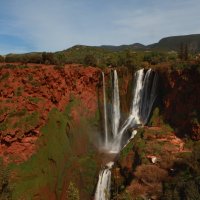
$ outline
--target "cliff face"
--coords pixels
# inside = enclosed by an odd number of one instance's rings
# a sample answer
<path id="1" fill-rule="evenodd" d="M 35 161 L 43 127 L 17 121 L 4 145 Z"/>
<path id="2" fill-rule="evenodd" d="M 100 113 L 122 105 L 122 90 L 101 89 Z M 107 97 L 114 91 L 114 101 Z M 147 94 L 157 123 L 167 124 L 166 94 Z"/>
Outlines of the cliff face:
<path id="1" fill-rule="evenodd" d="M 191 69 L 179 70 L 160 72 L 160 90 L 161 96 L 163 103 L 163 107 L 161 110 L 164 120 L 168 123 L 174 128 L 177 135 L 182 137 L 189 136 L 195 140 L 200 140 L 200 127 L 199 123 L 200 117 L 200 102 L 199 104 L 200 96 L 200 75 L 199 71 L 195 68 Z"/>
<path id="2" fill-rule="evenodd" d="M 5 67 L 1 69 L 0 99 L 1 103 L 0 114 L 0 138 L 1 142 L 0 147 L 0 154 L 4 159 L 5 161 L 9 162 L 11 156 L 15 162 L 19 162 L 24 161 L 33 154 L 36 149 L 35 143 L 40 134 L 40 129 L 47 121 L 49 111 L 56 107 L 59 111 L 63 111 L 67 104 L 74 98 L 78 98 L 81 102 L 81 107 L 86 109 L 82 109 L 78 108 L 70 113 L 75 120 L 78 120 L 79 116 L 83 114 L 87 116 L 94 114 L 97 109 L 97 84 L 99 83 L 100 69 L 89 67 L 85 68 L 77 65 L 67 66 L 58 68 L 51 66 L 38 66 L 27 67 L 21 66 L 21 68 L 13 66 L 9 67 Z"/>
<path id="3" fill-rule="evenodd" d="M 0 197 L 5 198 L 12 196 L 12 199 L 66 199 L 68 185 L 72 182 L 75 187 L 80 189 L 79 194 L 82 199 L 88 199 L 92 194 L 96 182 L 95 178 L 98 172 L 98 162 L 94 145 L 90 141 L 90 135 L 98 128 L 96 124 L 98 120 L 98 92 L 100 84 L 100 77 L 101 73 L 100 69 L 91 67 L 85 67 L 77 65 L 68 65 L 61 67 L 28 64 L 28 66 L 13 65 L 9 65 L 1 67 L 0 76 L 0 158 L 0 168 L 7 173 L 0 184 Z"/>
<path id="4" fill-rule="evenodd" d="M 200 141 L 200 124 L 199 126 L 200 117 L 199 113 L 200 107 L 199 101 L 200 97 L 200 74 L 198 68 L 193 68 L 181 70 L 175 70 L 158 68 L 157 71 L 159 74 L 159 85 L 158 98 L 147 127 L 143 127 L 139 129 L 137 134 L 125 148 L 120 153 L 113 171 L 113 198 L 130 199 L 146 198 L 155 199 L 178 199 L 183 197 L 198 199 L 200 195 L 199 190 L 199 183 L 196 178 L 200 173 L 199 153 Z M 197 188 L 197 190 L 192 190 L 192 188 Z M 122 186 L 126 186 L 124 190 Z M 190 138 L 194 140 L 187 140 Z"/>
<path id="5" fill-rule="evenodd" d="M 97 182 L 96 178 L 99 171 L 99 159 L 95 147 L 91 144 L 89 135 L 99 131 L 99 112 L 103 117 L 102 87 L 101 70 L 97 68 L 74 65 L 68 65 L 61 67 L 28 64 L 28 66 L 14 66 L 8 65 L 0 68 L 0 156 L 3 160 L 5 169 L 11 172 L 9 178 L 5 176 L 6 187 L 0 183 L 0 189 L 5 196 L 11 191 L 13 199 L 26 199 L 30 198 L 41 199 L 66 199 L 68 189 L 70 184 L 79 189 L 81 199 L 89 199 L 93 193 Z M 177 70 L 166 70 L 158 69 L 160 79 L 159 86 L 159 105 L 153 112 L 149 124 L 154 127 L 142 129 L 138 135 L 122 152 L 117 163 L 120 170 L 116 169 L 121 181 L 116 180 L 119 191 L 120 184 L 129 185 L 127 189 L 131 195 L 138 191 L 139 195 L 148 195 L 149 191 L 154 191 L 152 195 L 160 196 L 162 192 L 162 182 L 166 177 L 171 178 L 168 172 L 181 153 L 191 153 L 191 149 L 187 148 L 184 143 L 178 136 L 185 137 L 186 135 L 196 140 L 200 140 L 199 114 L 200 106 L 199 102 L 200 96 L 200 74 L 197 69 Z M 123 119 L 128 115 L 132 99 L 133 75 L 125 68 L 118 68 L 121 111 Z M 106 69 L 105 73 L 108 105 L 111 110 L 112 84 L 110 73 L 111 69 Z M 150 180 L 142 175 L 147 172 L 151 175 L 155 170 L 160 174 Z M 155 156 L 159 163 L 156 167 L 152 164 L 152 160 Z M 154 185 L 157 189 L 151 190 Z M 0 158 L 0 169 L 2 164 Z"/>

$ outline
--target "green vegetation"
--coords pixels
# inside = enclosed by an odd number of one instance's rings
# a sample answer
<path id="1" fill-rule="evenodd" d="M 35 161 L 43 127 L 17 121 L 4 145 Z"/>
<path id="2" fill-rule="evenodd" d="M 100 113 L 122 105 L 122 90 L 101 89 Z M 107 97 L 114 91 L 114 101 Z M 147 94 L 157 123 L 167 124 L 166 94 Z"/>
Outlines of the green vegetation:
<path id="1" fill-rule="evenodd" d="M 30 63 L 42 63 L 42 57 L 41 53 L 28 53 L 26 54 L 10 54 L 6 55 L 5 60 L 5 62 L 10 63 L 15 62 Z"/>
<path id="2" fill-rule="evenodd" d="M 0 115 L 4 114 L 5 113 L 9 110 L 8 109 L 7 107 L 4 107 L 0 109 Z"/>
<path id="3" fill-rule="evenodd" d="M 9 73 L 8 72 L 6 73 L 1 75 L 0 78 L 0 82 L 5 80 L 9 78 Z"/>
<path id="4" fill-rule="evenodd" d="M 30 200 L 37 196 L 41 197 L 43 199 L 48 199 L 52 195 L 59 199 L 63 190 L 64 182 L 65 181 L 71 185 L 68 189 L 70 191 L 70 199 L 88 199 L 93 193 L 96 181 L 95 178 L 98 172 L 98 168 L 95 154 L 95 150 L 89 139 L 88 133 L 91 133 L 89 120 L 85 119 L 80 119 L 79 123 L 71 121 L 71 109 L 79 105 L 80 101 L 73 98 L 63 113 L 54 108 L 50 111 L 47 124 L 41 128 L 40 132 L 42 134 L 36 142 L 36 145 L 39 150 L 29 158 L 26 162 L 19 164 L 9 164 L 6 169 L 11 169 L 8 171 L 12 172 L 12 176 L 3 172 L 4 176 L 0 176 L 6 181 L 5 189 L 0 191 L 0 195 L 11 195 L 13 200 L 23 199 Z M 20 111 L 11 111 L 8 117 L 1 126 L 18 127 L 24 131 L 28 131 L 38 123 L 39 114 L 37 112 L 29 113 L 24 109 Z M 11 122 L 14 117 L 17 117 L 18 121 L 13 124 Z M 78 192 L 77 188 L 81 188 Z"/>
<path id="5" fill-rule="evenodd" d="M 129 142 L 126 147 L 123 148 L 120 153 L 120 159 L 123 159 L 125 157 L 132 151 L 133 147 L 133 143 L 131 142 Z"/>
<path id="6" fill-rule="evenodd" d="M 182 145 L 172 141 L 171 136 L 174 136 L 174 130 L 170 125 L 164 122 L 162 114 L 159 107 L 155 107 L 148 125 L 153 126 L 146 129 L 146 127 L 138 129 L 138 133 L 130 143 L 121 151 L 118 163 L 120 167 L 121 177 L 122 181 L 120 186 L 113 182 L 113 188 L 119 188 L 117 194 L 113 189 L 113 199 L 135 199 L 151 198 L 168 200 L 175 199 L 200 199 L 200 153 L 199 155 L 200 147 L 200 142 L 185 138 L 186 143 L 183 148 L 184 152 L 178 152 L 182 149 Z M 198 126 L 198 116 L 196 111 L 191 116 L 191 124 Z M 155 156 L 157 160 L 155 165 L 152 163 L 151 156 Z M 133 150 L 133 157 L 131 161 L 127 155 Z M 129 170 L 131 162 L 133 168 Z M 123 187 L 125 189 L 119 189 Z"/>
<path id="7" fill-rule="evenodd" d="M 200 34 L 195 34 L 191 35 L 179 36 L 174 36 L 161 39 L 159 42 L 149 46 L 153 49 L 164 50 L 170 50 L 179 51 L 181 47 L 181 45 L 183 45 L 187 44 L 189 48 L 188 50 L 193 53 L 199 52 L 200 50 L 199 42 L 198 42 L 200 38 Z"/>
<path id="8" fill-rule="evenodd" d="M 11 200 L 12 198 L 11 189 L 9 185 L 9 178 L 10 172 L 9 168 L 4 165 L 2 160 L 0 157 L 0 199 L 5 200 Z"/>
<path id="9" fill-rule="evenodd" d="M 163 52 L 150 52 L 145 54 L 144 53 L 144 57 L 143 60 L 151 64 L 151 65 L 155 65 L 160 63 L 165 62 L 172 59 L 170 58 L 172 57 L 168 56 L 170 55 Z"/>
<path id="10" fill-rule="evenodd" d="M 34 128 L 35 127 L 36 127 L 39 121 L 39 113 L 37 112 L 33 112 L 31 113 L 26 115 L 20 118 L 19 121 L 14 124 L 14 127 L 18 127 L 19 128 L 25 132 L 27 132 Z"/>
<path id="11" fill-rule="evenodd" d="M 3 56 L 0 55 L 0 63 L 4 62 L 5 61 Z"/>
<path id="12" fill-rule="evenodd" d="M 156 142 L 150 138 L 145 138 L 147 130 L 140 129 L 138 136 L 137 134 L 131 144 L 134 154 L 134 158 L 131 173 L 134 173 L 134 176 L 127 176 L 127 171 L 126 167 L 120 169 L 121 173 L 121 179 L 125 178 L 125 181 L 121 182 L 118 188 L 126 186 L 126 181 L 131 181 L 125 189 L 118 190 L 119 193 L 115 193 L 113 190 L 113 199 L 123 199 L 127 200 L 132 199 L 136 200 L 145 197 L 149 198 L 154 197 L 157 199 L 171 200 L 172 199 L 200 199 L 200 153 L 199 155 L 200 147 L 200 142 L 196 142 L 190 143 L 190 149 L 194 150 L 191 152 L 183 152 L 172 155 L 168 154 L 166 151 L 162 151 L 166 146 L 165 142 L 163 143 L 159 141 Z M 159 159 L 156 164 L 153 164 L 145 158 L 148 155 L 157 155 Z M 122 150 L 120 157 L 125 154 Z M 145 140 L 145 144 L 141 140 Z M 116 187 L 116 182 L 114 186 L 111 187 Z"/>
<path id="13" fill-rule="evenodd" d="M 37 97 L 29 97 L 29 101 L 30 101 L 35 104 L 37 104 L 41 99 Z"/>
<path id="14" fill-rule="evenodd" d="M 66 199 L 88 199 L 93 194 L 95 185 L 97 181 L 95 177 L 98 172 L 98 167 L 95 148 L 91 143 L 89 134 L 93 132 L 98 125 L 98 121 L 100 117 L 98 111 L 91 119 L 84 119 L 81 117 L 76 121 L 72 121 L 71 110 L 80 105 L 80 101 L 71 97 L 70 102 L 63 113 L 54 108 L 49 114 L 48 121 L 46 125 L 40 130 L 41 136 L 35 144 L 39 150 L 27 161 L 17 165 L 11 164 L 6 168 L 0 161 L 0 199 L 23 199 L 32 199 L 41 197 L 48 199 L 50 195 L 55 195 L 59 200 L 64 185 L 68 186 L 66 189 Z M 122 176 L 120 184 L 116 187 L 122 193 L 118 196 L 112 195 L 118 199 L 132 199 L 131 193 L 127 192 L 124 188 L 133 181 L 138 182 L 134 186 L 132 192 L 140 191 L 142 183 L 145 187 L 145 190 L 152 191 L 160 191 L 157 195 L 163 199 L 199 199 L 200 182 L 199 144 L 190 140 L 187 141 L 185 147 L 193 150 L 193 152 L 187 152 L 177 153 L 177 160 L 167 153 L 167 151 L 172 152 L 178 147 L 170 143 L 163 140 L 169 136 L 174 131 L 171 125 L 167 124 L 160 107 L 154 109 L 148 125 L 152 127 L 139 129 L 137 134 L 134 139 L 121 151 L 119 158 L 119 163 L 125 162 L 129 154 L 133 153 L 132 157 L 127 159 L 130 165 L 124 167 L 121 172 Z M 64 51 L 53 53 L 48 52 L 38 53 L 32 53 L 20 55 L 12 54 L 6 55 L 5 62 L 21 62 L 17 67 L 8 63 L 5 67 L 10 69 L 15 68 L 27 68 L 27 63 L 34 63 L 55 64 L 54 69 L 60 70 L 64 64 L 69 64 L 74 63 L 102 67 L 113 67 L 124 66 L 128 68 L 129 72 L 134 72 L 137 68 L 169 69 L 169 73 L 173 72 L 177 72 L 195 69 L 195 73 L 200 73 L 200 58 L 197 54 L 199 50 L 189 47 L 186 42 L 182 43 L 183 39 L 179 40 L 173 46 L 174 38 L 167 38 L 162 40 L 157 44 L 147 47 L 139 45 L 139 49 L 134 46 L 112 47 L 102 47 L 76 46 Z M 37 112 L 29 112 L 25 109 L 21 110 L 15 110 L 7 112 L 6 108 L 1 108 L 0 113 L 8 113 L 7 117 L 0 124 L 0 131 L 10 128 L 22 130 L 17 135 L 19 141 L 31 130 L 39 124 L 40 114 Z M 194 129 L 199 127 L 199 112 L 192 109 L 192 113 L 176 113 L 176 117 L 184 121 L 189 121 Z M 35 88 L 41 85 L 34 79 L 32 74 L 28 74 L 28 80 Z M 192 85 L 184 74 L 177 77 L 192 89 Z M 151 162 L 151 158 L 146 155 L 156 155 L 160 160 L 154 166 Z M 14 96 L 20 96 L 23 91 L 23 87 L 18 87 L 14 92 Z M 36 104 L 42 99 L 35 97 L 27 97 L 30 102 Z M 10 76 L 8 72 L 0 76 L 0 81 L 7 80 Z M 183 101 L 190 97 L 184 93 L 181 99 Z M 124 81 L 123 75 L 118 81 Z M 107 87 L 107 93 L 111 93 Z M 149 199 L 152 193 L 149 192 Z M 5 100 L 9 102 L 14 100 Z M 139 196 L 134 199 L 140 199 Z M 177 88 L 181 88 L 178 84 Z M 91 125 L 94 129 L 90 129 Z"/>
<path id="15" fill-rule="evenodd" d="M 67 190 L 67 196 L 66 200 L 79 200 L 80 199 L 79 194 L 78 188 L 76 188 L 75 184 L 72 182 L 70 182 L 70 183 Z"/>
<path id="16" fill-rule="evenodd" d="M 9 54 L 5 56 L 5 62 L 9 63 L 16 62 L 23 63 L 52 64 L 59 66 L 66 64 L 72 64 L 72 63 L 96 66 L 101 67 L 105 67 L 110 66 L 114 67 L 119 66 L 125 66 L 132 70 L 142 67 L 147 67 L 151 65 L 156 65 L 167 62 L 176 67 L 177 68 L 188 67 L 188 62 L 192 60 L 197 60 L 198 54 L 200 52 L 199 39 L 200 35 L 198 33 L 197 35 L 193 35 L 172 37 L 164 38 L 157 43 L 150 45 L 146 46 L 139 44 L 126 45 L 116 46 L 98 46 L 100 47 L 91 46 L 77 45 L 65 50 L 53 53 L 51 52 L 37 52 L 22 54 Z M 0 60 L 4 60 L 3 56 Z M 21 67 L 25 67 L 25 65 L 21 65 Z"/>
<path id="17" fill-rule="evenodd" d="M 18 128 L 22 131 L 17 133 L 20 134 L 17 136 L 21 138 L 25 132 L 28 132 L 38 125 L 39 119 L 39 113 L 37 112 L 28 113 L 24 108 L 23 110 L 15 111 L 17 110 L 10 111 L 6 119 L 0 125 L 0 130 L 6 130 L 7 128 L 16 129 L 14 128 Z"/>
<path id="18" fill-rule="evenodd" d="M 66 152 L 70 153 L 70 148 L 66 133 L 65 134 L 66 123 L 67 119 L 60 113 L 54 108 L 49 114 L 49 119 L 48 123 L 41 129 L 42 135 L 37 142 L 38 146 L 40 147 L 40 151 L 35 154 L 26 162 L 16 166 L 17 165 L 13 166 L 13 170 L 19 178 L 15 177 L 13 178 L 12 182 L 14 190 L 12 191 L 13 199 L 18 199 L 22 198 L 26 199 L 30 199 L 40 190 L 45 187 L 50 188 L 50 192 L 54 192 L 54 184 L 59 180 L 63 180 L 63 163 L 66 158 Z M 59 188 L 59 184 L 58 183 L 56 190 L 59 192 L 63 188 Z M 61 122 L 58 125 L 57 121 Z"/>
<path id="19" fill-rule="evenodd" d="M 191 154 L 186 157 L 184 157 L 180 160 L 175 162 L 173 166 L 174 171 L 173 178 L 170 179 L 170 181 L 166 180 L 163 185 L 163 195 L 162 199 L 166 200 L 177 199 L 200 199 L 200 157 L 199 152 L 200 148 L 200 144 L 198 141 L 194 146 L 192 154 Z"/>
<path id="20" fill-rule="evenodd" d="M 14 92 L 15 96 L 21 96 L 23 91 L 23 87 L 18 87 Z"/>

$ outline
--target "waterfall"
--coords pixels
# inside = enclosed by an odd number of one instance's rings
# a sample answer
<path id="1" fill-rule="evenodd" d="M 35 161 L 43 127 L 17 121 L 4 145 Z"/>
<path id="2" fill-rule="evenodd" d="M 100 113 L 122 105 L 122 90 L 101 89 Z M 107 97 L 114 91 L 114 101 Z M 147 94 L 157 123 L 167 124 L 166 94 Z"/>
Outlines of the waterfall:
<path id="1" fill-rule="evenodd" d="M 119 132 L 116 138 L 113 142 L 112 149 L 111 147 L 111 152 L 116 153 L 120 151 L 121 147 L 121 142 L 123 134 L 130 126 L 131 124 L 132 126 L 140 124 L 140 115 L 139 117 L 140 109 L 140 105 L 142 93 L 144 72 L 144 69 L 140 69 L 142 70 L 138 70 L 135 74 L 134 82 L 133 99 L 131 108 L 129 116 L 127 120 L 123 123 L 122 127 Z"/>
<path id="2" fill-rule="evenodd" d="M 143 85 L 144 69 L 140 69 L 142 70 L 138 70 L 135 74 L 135 80 L 136 80 L 134 85 L 133 88 L 134 88 L 133 93 L 133 97 L 132 106 L 130 114 L 130 117 L 131 115 L 134 119 L 134 124 L 140 124 L 140 114 L 139 116 L 140 107 Z"/>
<path id="3" fill-rule="evenodd" d="M 103 86 L 103 97 L 104 111 L 104 142 L 106 147 L 108 144 L 108 130 L 107 115 L 107 103 L 106 98 L 105 85 L 105 81 L 104 72 L 102 72 Z"/>
<path id="4" fill-rule="evenodd" d="M 141 104 L 140 107 L 140 119 L 142 124 L 145 125 L 148 121 L 150 114 L 152 110 L 152 108 L 157 96 L 157 89 L 158 77 L 157 73 L 153 72 L 150 68 L 146 73 L 145 78 L 143 83 L 142 98 Z"/>
<path id="5" fill-rule="evenodd" d="M 133 92 L 133 96 L 132 103 L 129 115 L 119 130 L 120 114 L 120 100 L 119 96 L 118 79 L 117 72 L 118 71 L 114 70 L 113 77 L 113 86 L 112 109 L 112 137 L 108 137 L 107 120 L 106 101 L 105 88 L 105 84 L 104 75 L 102 72 L 103 80 L 103 84 L 104 106 L 104 116 L 105 138 L 105 142 L 106 150 L 110 153 L 118 153 L 122 148 L 122 144 L 124 148 L 137 133 L 136 129 L 133 131 L 130 139 L 125 141 L 125 145 L 123 143 L 123 136 L 126 130 L 131 127 L 135 128 L 139 125 L 144 125 L 148 122 L 149 118 L 152 108 L 157 96 L 158 75 L 150 69 L 145 73 L 145 69 L 141 69 L 136 72 L 134 77 Z M 95 194 L 95 200 L 110 200 L 111 173 L 111 169 L 113 165 L 113 162 L 111 162 L 106 165 L 106 168 L 100 171 L 99 178 Z M 110 140 L 107 139 L 110 138 Z"/>
<path id="6" fill-rule="evenodd" d="M 109 200 L 110 198 L 110 194 L 111 178 L 111 169 L 114 163 L 113 162 L 109 162 L 108 164 L 107 162 L 106 168 L 100 171 L 99 176 L 99 177 L 96 190 L 95 194 L 95 198 L 93 199 L 98 200 Z"/>
<path id="7" fill-rule="evenodd" d="M 117 138 L 116 137 L 118 133 L 120 118 L 120 100 L 119 95 L 118 78 L 117 72 L 118 71 L 114 70 L 113 81 L 113 97 L 112 101 L 113 105 L 112 110 L 112 128 L 113 138 Z"/>

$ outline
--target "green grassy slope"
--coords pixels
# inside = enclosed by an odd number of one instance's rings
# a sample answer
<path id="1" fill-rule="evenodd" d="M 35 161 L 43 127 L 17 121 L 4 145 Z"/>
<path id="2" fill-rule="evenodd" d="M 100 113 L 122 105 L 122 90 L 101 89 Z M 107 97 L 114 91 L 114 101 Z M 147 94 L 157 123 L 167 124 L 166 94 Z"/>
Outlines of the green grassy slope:
<path id="1" fill-rule="evenodd" d="M 47 124 L 41 129 L 42 134 L 37 142 L 38 150 L 32 157 L 25 162 L 20 164 L 11 164 L 7 167 L 3 166 L 4 171 L 7 171 L 8 176 L 3 179 L 7 182 L 5 191 L 5 185 L 0 185 L 1 187 L 0 197 L 10 197 L 7 199 L 17 200 L 22 199 L 26 200 L 39 199 L 60 199 L 63 194 L 63 186 L 67 185 L 71 182 L 78 186 L 81 199 L 82 198 L 88 199 L 93 193 L 96 181 L 95 178 L 98 172 L 98 167 L 95 157 L 96 151 L 89 138 L 88 133 L 90 131 L 90 119 L 85 118 L 80 120 L 79 124 L 74 123 L 70 116 L 71 107 L 75 108 L 78 104 L 79 101 L 73 100 L 66 108 L 65 112 L 60 112 L 55 108 L 50 111 Z"/>

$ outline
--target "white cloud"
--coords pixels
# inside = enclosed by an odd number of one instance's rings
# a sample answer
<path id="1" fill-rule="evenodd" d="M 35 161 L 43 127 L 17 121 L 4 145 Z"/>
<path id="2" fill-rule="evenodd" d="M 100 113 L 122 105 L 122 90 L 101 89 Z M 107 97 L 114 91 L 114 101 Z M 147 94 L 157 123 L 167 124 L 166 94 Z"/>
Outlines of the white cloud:
<path id="1" fill-rule="evenodd" d="M 17 26 L 15 34 L 20 35 L 28 40 L 33 43 L 37 50 L 52 50 L 56 49 L 65 48 L 70 39 L 69 31 L 70 27 L 68 20 L 69 20 L 65 15 L 62 6 L 54 1 L 31 1 L 27 3 L 24 1 L 20 1 L 20 3 L 18 2 L 13 6 L 13 10 L 15 17 L 15 22 Z"/>
<path id="2" fill-rule="evenodd" d="M 156 42 L 161 38 L 166 36 L 175 35 L 195 33 L 200 33 L 199 21 L 200 15 L 200 5 L 199 0 L 169 0 L 164 2 L 159 0 L 130 0 L 125 3 L 118 0 L 111 0 L 109 2 L 102 0 L 102 6 L 99 1 L 85 0 L 33 0 L 8 0 L 9 4 L 9 18 L 0 19 L 1 30 L 0 28 L 0 34 L 12 35 L 22 39 L 21 40 L 25 42 L 19 47 L 12 47 L 25 50 L 29 48 L 34 51 L 53 51 L 65 49 L 73 45 L 78 44 L 98 45 L 103 44 L 113 44 L 117 45 L 125 43 L 129 44 L 136 42 L 147 43 L 145 44 Z M 9 45 L 5 48 L 9 50 Z M 28 43 L 29 45 L 24 48 Z"/>
<path id="3" fill-rule="evenodd" d="M 159 38 L 161 39 L 162 37 L 174 35 L 187 34 L 196 33 L 200 33 L 200 28 L 198 24 L 197 16 L 200 16 L 199 12 L 200 4 L 195 7 L 190 3 L 185 3 L 178 3 L 167 7 L 165 9 L 157 5 L 154 7 L 148 7 L 142 10 L 123 12 L 115 22 L 117 26 L 121 27 L 121 32 L 126 35 L 128 39 L 132 38 L 132 41 L 142 41 L 146 43 L 150 43 L 157 42 Z"/>

